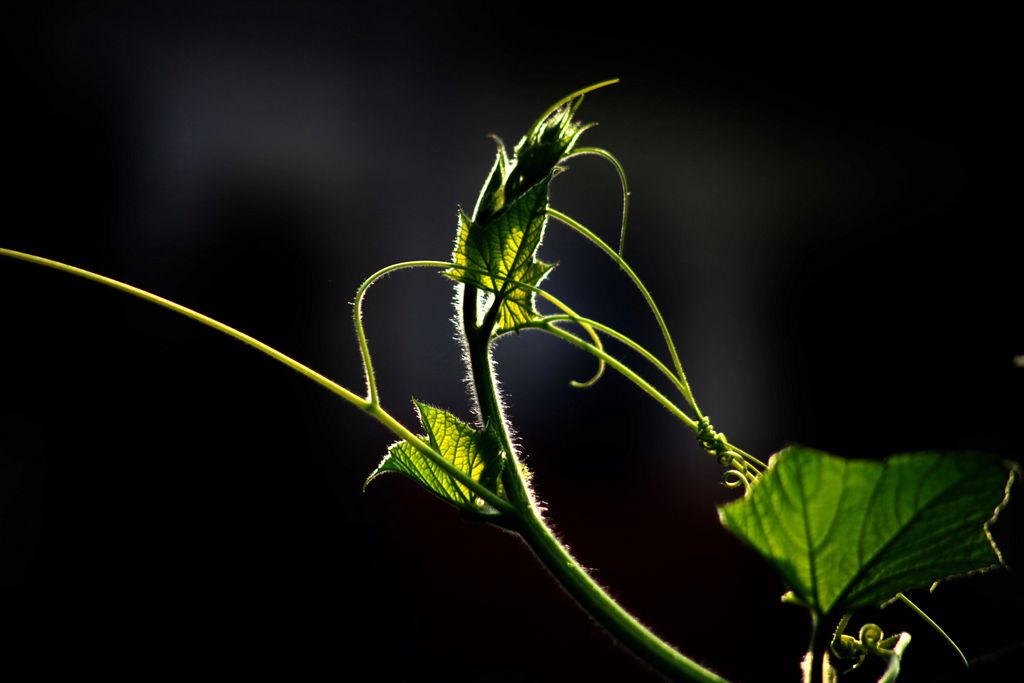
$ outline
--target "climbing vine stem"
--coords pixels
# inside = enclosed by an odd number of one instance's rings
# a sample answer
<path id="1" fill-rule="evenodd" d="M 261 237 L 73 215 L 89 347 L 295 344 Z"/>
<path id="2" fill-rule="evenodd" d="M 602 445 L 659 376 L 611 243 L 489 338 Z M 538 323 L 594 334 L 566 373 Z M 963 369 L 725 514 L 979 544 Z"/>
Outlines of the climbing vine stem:
<path id="1" fill-rule="evenodd" d="M 504 487 L 517 511 L 510 528 L 521 536 L 539 560 L 585 611 L 635 654 L 664 675 L 674 680 L 690 680 L 708 683 L 726 683 L 724 679 L 679 652 L 658 637 L 628 613 L 596 583 L 547 526 L 528 486 L 502 410 L 491 358 L 493 312 L 501 303 L 492 300 L 492 308 L 485 313 L 483 324 L 478 324 L 479 291 L 471 285 L 462 285 L 462 322 L 473 390 L 483 428 L 492 430 L 499 439 L 507 459 L 502 474 Z M 551 326 L 555 330 L 584 345 L 591 346 L 575 336 Z M 601 351 L 606 363 L 620 365 L 615 359 Z M 680 412 L 681 419 L 693 421 Z"/>

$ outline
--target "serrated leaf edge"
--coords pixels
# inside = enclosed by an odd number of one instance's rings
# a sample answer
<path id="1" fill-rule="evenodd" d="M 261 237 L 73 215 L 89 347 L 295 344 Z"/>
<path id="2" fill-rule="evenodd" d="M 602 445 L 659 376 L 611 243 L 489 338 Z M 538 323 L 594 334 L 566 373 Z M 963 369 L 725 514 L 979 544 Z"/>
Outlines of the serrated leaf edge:
<path id="1" fill-rule="evenodd" d="M 929 592 L 934 592 L 941 583 L 954 579 L 987 573 L 995 569 L 1007 566 L 1001 552 L 992 535 L 990 527 L 996 522 L 1001 511 L 1009 504 L 1012 486 L 1022 474 L 1022 469 L 1018 463 L 1004 458 L 1000 460 L 1008 471 L 1003 497 L 993 510 L 992 515 L 982 524 L 982 530 L 997 560 L 995 563 L 969 571 L 952 574 L 934 581 L 929 588 Z M 789 444 L 770 456 L 765 471 L 747 487 L 743 496 L 718 507 L 719 520 L 723 527 L 729 528 L 725 520 L 725 509 L 750 495 L 777 466 L 781 456 L 787 451 L 794 448 L 834 457 L 841 457 L 827 452 L 797 444 Z M 896 595 L 880 603 L 879 607 L 885 607 L 898 599 Z M 883 461 L 902 455 L 915 455 L 915 453 L 898 453 L 887 456 Z M 737 537 L 743 544 L 751 547 L 747 540 Z M 820 603 L 813 610 L 821 614 Z M 817 603 L 817 594 L 814 599 Z"/>

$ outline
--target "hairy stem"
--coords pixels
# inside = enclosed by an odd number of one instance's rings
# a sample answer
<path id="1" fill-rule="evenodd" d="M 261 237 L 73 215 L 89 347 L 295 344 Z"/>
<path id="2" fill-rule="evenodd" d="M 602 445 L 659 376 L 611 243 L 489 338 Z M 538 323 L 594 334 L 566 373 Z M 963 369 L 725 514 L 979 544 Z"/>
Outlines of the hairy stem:
<path id="1" fill-rule="evenodd" d="M 724 683 L 724 679 L 680 653 L 655 635 L 626 611 L 595 582 L 557 539 L 538 514 L 523 515 L 521 526 L 516 529 L 540 561 L 552 575 L 586 612 L 612 634 L 617 640 L 650 666 L 671 680 L 679 680 Z"/>
<path id="2" fill-rule="evenodd" d="M 496 302 L 485 315 L 482 323 L 476 323 L 479 292 L 473 285 L 463 285 L 463 325 L 471 376 L 471 383 L 477 403 L 477 411 L 483 428 L 491 431 L 498 440 L 505 454 L 506 462 L 501 475 L 505 490 L 511 502 L 520 512 L 534 509 L 534 504 L 520 470 L 520 466 L 498 395 L 496 380 L 493 370 L 490 349 L 492 332 L 494 325 L 494 313 L 500 305 Z"/>
<path id="3" fill-rule="evenodd" d="M 637 621 L 596 584 L 545 524 L 524 478 L 498 396 L 490 352 L 497 303 L 485 315 L 482 323 L 477 321 L 478 291 L 473 286 L 464 286 L 463 321 L 472 378 L 481 421 L 499 437 L 508 462 L 502 474 L 508 501 L 482 486 L 446 460 L 428 444 L 405 427 L 379 405 L 368 348 L 361 322 L 361 304 L 354 315 L 361 354 L 366 366 L 368 397 L 364 398 L 272 347 L 234 328 L 187 307 L 131 285 L 79 268 L 37 256 L 0 248 L 0 255 L 52 268 L 108 286 L 164 307 L 245 343 L 319 384 L 371 416 L 393 433 L 413 446 L 436 465 L 511 520 L 507 525 L 517 531 L 552 575 L 578 602 L 585 611 L 642 660 L 671 679 L 724 683 L 723 679 L 675 650 Z M 447 263 L 423 261 L 398 264 L 378 271 L 360 287 L 357 298 L 360 305 L 367 288 L 378 278 L 394 270 L 411 267 L 445 267 Z M 597 348 L 563 331 L 557 331 L 591 348 Z M 613 367 L 622 365 L 609 356 L 603 360 L 614 361 Z M 676 409 L 683 420 L 693 422 Z"/>
<path id="4" fill-rule="evenodd" d="M 831 661 L 830 648 L 833 637 L 822 625 L 817 616 L 812 616 L 812 623 L 810 643 L 806 654 L 801 664 L 803 683 L 837 683 L 838 674 Z"/>
<path id="5" fill-rule="evenodd" d="M 464 285 L 462 301 L 462 320 L 472 383 L 481 422 L 497 435 L 508 459 L 502 473 L 502 481 L 513 505 L 517 507 L 516 523 L 510 527 L 519 534 L 550 573 L 589 615 L 639 658 L 670 679 L 719 683 L 724 683 L 724 679 L 675 650 L 636 620 L 597 584 L 573 557 L 545 523 L 526 482 L 503 413 L 491 360 L 493 313 L 501 303 L 494 301 L 482 324 L 477 324 L 479 291 L 471 285 Z"/>

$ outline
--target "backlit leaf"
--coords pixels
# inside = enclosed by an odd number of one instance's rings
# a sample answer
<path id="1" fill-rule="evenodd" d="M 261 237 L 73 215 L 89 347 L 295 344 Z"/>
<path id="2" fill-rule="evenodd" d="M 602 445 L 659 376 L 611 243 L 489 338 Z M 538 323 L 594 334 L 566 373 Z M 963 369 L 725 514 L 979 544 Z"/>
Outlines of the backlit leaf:
<path id="1" fill-rule="evenodd" d="M 722 523 L 769 561 L 800 600 L 822 617 L 838 615 L 886 602 L 900 592 L 931 585 L 946 578 L 990 569 L 1002 564 L 1002 558 L 987 528 L 1007 501 L 1017 468 L 995 457 L 973 453 L 921 453 L 892 456 L 883 462 L 844 459 L 800 447 L 789 447 L 773 457 L 768 470 L 745 497 L 719 508 Z"/>
<path id="2" fill-rule="evenodd" d="M 582 100 L 581 96 L 557 109 L 542 121 L 538 121 L 516 146 L 511 160 L 507 155 L 503 144 L 498 139 L 498 155 L 477 202 L 472 218 L 459 210 L 459 229 L 452 260 L 458 267 L 450 269 L 447 274 L 458 281 L 474 286 L 492 295 L 492 305 L 497 305 L 496 333 L 507 331 L 536 317 L 535 292 L 519 283 L 536 287 L 554 266 L 536 260 L 536 252 L 542 240 L 547 219 L 548 196 L 551 179 L 560 169 L 558 165 L 572 150 L 581 135 L 589 126 L 572 120 Z"/>
<path id="3" fill-rule="evenodd" d="M 478 225 L 460 211 L 460 227 L 452 262 L 468 270 L 450 269 L 450 274 L 458 280 L 492 293 L 500 303 L 498 330 L 505 331 L 536 316 L 534 292 L 517 284 L 524 283 L 536 287 L 553 266 L 539 261 L 534 256 L 543 236 L 546 221 L 547 195 L 550 178 L 546 178 L 510 203 L 500 215 L 487 225 Z"/>
<path id="4" fill-rule="evenodd" d="M 502 462 L 499 446 L 489 432 L 475 429 L 446 411 L 414 400 L 425 434 L 424 439 L 449 462 L 472 479 L 501 494 L 498 482 Z M 390 447 L 386 456 L 366 481 L 366 486 L 384 472 L 398 472 L 415 480 L 437 496 L 465 511 L 486 514 L 489 510 L 472 492 L 406 441 L 399 441 Z"/>

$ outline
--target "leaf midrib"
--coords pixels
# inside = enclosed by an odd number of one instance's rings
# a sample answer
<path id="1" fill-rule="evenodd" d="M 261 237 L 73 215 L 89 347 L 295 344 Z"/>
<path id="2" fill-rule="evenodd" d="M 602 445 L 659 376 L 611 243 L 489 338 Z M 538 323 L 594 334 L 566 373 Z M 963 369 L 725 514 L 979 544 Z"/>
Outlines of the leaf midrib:
<path id="1" fill-rule="evenodd" d="M 798 467 L 795 472 L 797 484 L 803 504 L 800 506 L 804 524 L 804 528 L 808 553 L 808 560 L 810 573 L 812 594 L 815 603 L 821 611 L 821 602 L 818 590 L 817 570 L 815 559 L 816 552 L 813 543 L 808 513 L 807 496 L 804 486 L 803 477 L 803 467 Z"/>
<path id="2" fill-rule="evenodd" d="M 501 290 L 498 294 L 498 298 L 503 302 L 509 290 L 512 280 L 519 280 L 516 265 L 519 261 L 529 234 L 529 231 L 534 215 L 543 215 L 541 229 L 543 228 L 543 222 L 546 218 L 546 211 L 533 212 L 534 205 L 532 202 L 528 213 L 522 239 L 519 242 L 508 268 Z M 550 183 L 550 174 L 528 188 L 520 195 L 521 199 L 529 195 L 540 185 Z M 534 250 L 532 248 L 527 254 L 525 260 L 518 268 L 521 269 L 527 266 Z M 547 189 L 545 189 L 540 199 L 535 203 L 539 205 L 547 204 Z M 516 208 L 518 211 L 520 202 L 516 201 Z"/>

